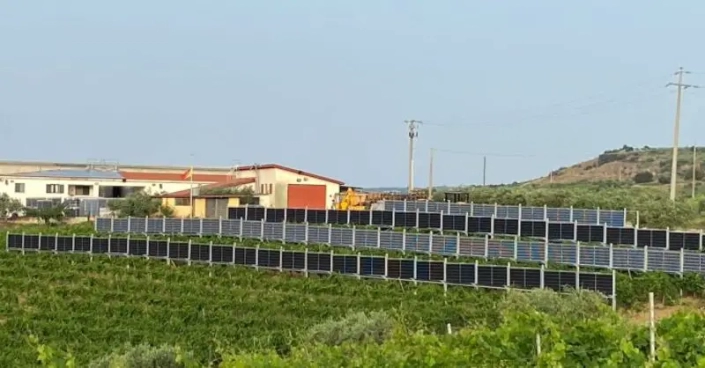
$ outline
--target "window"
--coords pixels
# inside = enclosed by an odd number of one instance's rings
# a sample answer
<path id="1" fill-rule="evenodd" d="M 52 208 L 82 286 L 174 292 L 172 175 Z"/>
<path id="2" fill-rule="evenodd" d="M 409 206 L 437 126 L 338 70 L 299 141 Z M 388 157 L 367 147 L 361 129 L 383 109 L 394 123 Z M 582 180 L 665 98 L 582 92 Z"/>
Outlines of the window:
<path id="1" fill-rule="evenodd" d="M 189 206 L 191 205 L 190 200 L 190 198 L 175 198 L 175 206 Z"/>
<path id="2" fill-rule="evenodd" d="M 24 193 L 25 191 L 25 184 L 23 183 L 15 183 L 15 193 Z"/>
<path id="3" fill-rule="evenodd" d="M 58 184 L 47 184 L 46 187 L 46 193 L 51 194 L 63 194 L 64 192 L 64 185 Z"/>
<path id="4" fill-rule="evenodd" d="M 68 192 L 69 190 L 69 195 L 87 196 L 91 194 L 91 186 L 85 185 L 69 185 Z"/>

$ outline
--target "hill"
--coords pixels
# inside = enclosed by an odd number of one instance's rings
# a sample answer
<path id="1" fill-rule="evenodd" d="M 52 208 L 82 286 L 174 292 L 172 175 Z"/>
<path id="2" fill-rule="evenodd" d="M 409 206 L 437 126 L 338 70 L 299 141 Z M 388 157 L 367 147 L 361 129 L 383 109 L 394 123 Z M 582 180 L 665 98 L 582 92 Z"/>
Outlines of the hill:
<path id="1" fill-rule="evenodd" d="M 527 182 L 533 184 L 570 184 L 609 181 L 615 181 L 635 184 L 652 185 L 665 185 L 670 183 L 672 148 L 653 148 L 646 146 L 642 148 L 636 148 L 625 145 L 621 148 L 607 151 L 592 159 L 567 167 L 562 167 L 546 176 Z M 693 146 L 679 149 L 677 177 L 679 184 L 690 184 L 693 174 Z M 705 176 L 705 147 L 696 147 L 696 165 L 695 178 L 700 186 Z"/>

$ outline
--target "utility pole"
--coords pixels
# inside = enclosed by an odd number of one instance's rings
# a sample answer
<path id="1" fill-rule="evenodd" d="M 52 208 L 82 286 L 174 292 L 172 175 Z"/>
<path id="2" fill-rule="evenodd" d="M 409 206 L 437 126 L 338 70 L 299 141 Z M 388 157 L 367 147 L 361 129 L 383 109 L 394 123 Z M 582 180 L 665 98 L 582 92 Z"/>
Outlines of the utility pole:
<path id="1" fill-rule="evenodd" d="M 680 121 L 682 93 L 684 89 L 691 88 L 699 88 L 699 86 L 692 85 L 683 83 L 683 74 L 690 74 L 690 72 L 684 70 L 681 66 L 678 71 L 673 74 L 679 77 L 677 83 L 669 83 L 665 86 L 677 86 L 677 99 L 674 126 L 673 149 L 671 170 L 670 193 L 670 199 L 675 202 L 676 192 L 677 170 L 677 166 L 679 143 L 679 139 Z"/>
<path id="2" fill-rule="evenodd" d="M 434 148 L 431 148 L 430 151 L 429 171 L 428 190 L 428 200 L 432 200 L 433 190 L 433 170 L 434 152 Z"/>
<path id="3" fill-rule="evenodd" d="M 487 160 L 487 156 L 483 156 L 483 174 L 482 185 L 485 186 L 486 184 L 486 178 Z"/>
<path id="4" fill-rule="evenodd" d="M 695 198 L 696 178 L 696 171 L 697 163 L 696 165 L 697 148 L 696 144 L 694 144 L 693 148 L 693 152 L 692 173 L 692 183 L 691 194 L 691 198 Z"/>
<path id="5" fill-rule="evenodd" d="M 410 195 L 414 188 L 414 140 L 418 138 L 418 128 L 422 123 L 422 121 L 414 120 L 405 120 L 405 122 L 408 126 L 409 146 L 408 178 L 408 192 Z"/>

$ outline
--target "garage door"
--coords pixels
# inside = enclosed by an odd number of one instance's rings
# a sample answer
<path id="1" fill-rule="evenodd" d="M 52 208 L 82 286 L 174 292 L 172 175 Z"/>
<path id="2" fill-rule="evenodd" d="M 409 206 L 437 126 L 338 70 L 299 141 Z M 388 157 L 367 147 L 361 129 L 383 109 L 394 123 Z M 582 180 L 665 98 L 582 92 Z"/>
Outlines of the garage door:
<path id="1" fill-rule="evenodd" d="M 325 209 L 326 209 L 326 185 L 313 185 L 293 184 L 289 184 L 287 191 L 287 208 L 294 208 Z"/>

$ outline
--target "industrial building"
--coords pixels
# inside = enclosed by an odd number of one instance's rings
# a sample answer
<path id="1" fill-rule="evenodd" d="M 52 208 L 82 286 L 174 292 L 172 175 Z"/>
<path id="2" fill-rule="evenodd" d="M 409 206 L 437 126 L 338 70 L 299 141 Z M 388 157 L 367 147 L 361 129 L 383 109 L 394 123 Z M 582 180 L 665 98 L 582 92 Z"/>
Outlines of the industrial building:
<path id="1" fill-rule="evenodd" d="M 120 165 L 103 162 L 82 164 L 35 162 L 0 161 L 0 193 L 7 193 L 10 197 L 18 199 L 26 206 L 36 207 L 44 203 L 53 203 L 74 200 L 92 204 L 82 211 L 97 215 L 97 207 L 102 207 L 110 199 L 123 198 L 135 191 L 144 190 L 163 199 L 165 203 L 175 206 L 178 214 L 183 210 L 177 207 L 192 208 L 199 214 L 224 213 L 222 207 L 240 204 L 239 196 L 226 194 L 221 190 L 215 190 L 221 194 L 206 194 L 213 189 L 222 189 L 226 187 L 249 188 L 254 193 L 248 204 L 255 204 L 267 207 L 324 209 L 332 207 L 335 196 L 340 192 L 341 181 L 277 164 L 238 166 L 228 168 L 194 167 L 192 178 L 185 175 L 191 168 L 185 167 L 130 165 Z M 193 194 L 194 200 L 193 206 L 188 202 Z"/>

